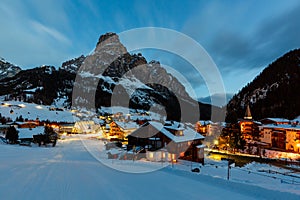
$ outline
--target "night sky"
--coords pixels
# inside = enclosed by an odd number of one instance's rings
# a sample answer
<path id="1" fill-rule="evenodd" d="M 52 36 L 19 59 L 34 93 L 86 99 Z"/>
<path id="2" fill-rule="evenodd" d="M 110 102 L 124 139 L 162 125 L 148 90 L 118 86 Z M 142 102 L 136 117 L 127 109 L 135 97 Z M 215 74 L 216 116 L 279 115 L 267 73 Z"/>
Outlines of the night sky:
<path id="1" fill-rule="evenodd" d="M 226 93 L 235 93 L 261 72 L 263 68 L 288 51 L 300 47 L 300 1 L 296 0 L 277 0 L 205 1 L 178 1 L 174 0 L 124 1 L 70 0 L 1 0 L 0 7 L 0 57 L 25 69 L 39 66 L 44 64 L 59 67 L 63 61 L 82 55 L 86 55 L 93 51 L 100 35 L 109 32 L 120 33 L 131 29 L 145 27 L 160 27 L 175 30 L 188 36 L 200 44 L 212 58 L 221 73 L 226 91 Z M 145 50 L 141 53 L 149 60 L 157 60 L 166 65 L 171 66 L 185 76 L 194 88 L 198 97 L 209 96 L 205 83 L 199 75 L 195 74 L 187 62 L 167 52 L 159 52 L 152 50 Z"/>

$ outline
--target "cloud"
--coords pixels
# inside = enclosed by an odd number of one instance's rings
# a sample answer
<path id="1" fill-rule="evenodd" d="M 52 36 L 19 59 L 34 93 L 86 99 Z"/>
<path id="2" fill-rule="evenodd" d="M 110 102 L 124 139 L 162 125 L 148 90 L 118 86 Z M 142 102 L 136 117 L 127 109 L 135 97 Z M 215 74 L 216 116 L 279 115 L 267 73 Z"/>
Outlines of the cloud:
<path id="1" fill-rule="evenodd" d="M 298 20 L 300 16 L 299 2 L 295 1 L 289 1 L 289 5 L 283 2 L 275 1 L 271 6 L 269 2 L 257 2 L 257 4 L 241 2 L 230 6 L 227 2 L 218 2 L 214 1 L 200 6 L 199 13 L 188 20 L 182 30 L 190 35 L 206 48 L 220 69 L 227 72 L 236 68 L 243 69 L 261 68 L 272 61 L 279 56 L 289 50 L 300 46 L 299 38 L 300 28 Z"/>
<path id="2" fill-rule="evenodd" d="M 55 29 L 48 27 L 36 21 L 35 22 L 34 20 L 30 21 L 31 26 L 32 25 L 36 32 L 41 33 L 39 34 L 43 34 L 45 33 L 57 40 L 59 42 L 66 43 L 64 44 L 70 45 L 71 43 L 71 42 L 66 36 Z"/>
<path id="3" fill-rule="evenodd" d="M 300 16 L 300 2 L 291 0 L 287 3 L 283 1 L 239 1 L 234 3 L 226 1 L 175 1 L 171 3 L 157 1 L 144 1 L 120 2 L 88 0 L 83 2 L 79 1 L 62 0 L 58 2 L 50 0 L 29 0 L 25 2 L 21 0 L 2 0 L 0 6 L 0 23 L 1 27 L 0 36 L 0 56 L 24 67 L 34 67 L 41 64 L 49 64 L 58 66 L 65 60 L 89 51 L 94 47 L 100 34 L 109 31 L 120 32 L 132 28 L 151 26 L 170 28 L 183 32 L 197 41 L 210 55 L 218 67 L 223 77 L 226 86 L 231 92 L 242 87 L 267 65 L 286 52 L 294 48 L 300 47 L 300 28 L 298 20 Z M 187 63 L 173 56 L 158 52 L 148 56 L 148 60 L 154 59 L 173 67 L 184 76 L 200 94 L 207 91 L 206 85 L 202 77 Z M 240 73 L 247 75 L 237 77 Z M 174 42 L 180 48 L 181 44 Z M 193 51 L 187 47 L 186 51 Z"/>
<path id="4" fill-rule="evenodd" d="M 68 52 L 68 48 L 70 47 L 71 43 L 70 39 L 63 34 L 64 30 L 59 27 L 62 27 L 60 23 L 65 21 L 64 14 L 56 13 L 55 15 L 53 10 L 51 12 L 44 7 L 41 2 L 36 4 L 32 7 L 23 2 L 18 2 L 12 1 L 10 2 L 3 2 L 0 6 L 0 22 L 1 26 L 0 37 L 0 43 L 2 48 L 0 50 L 0 56 L 5 58 L 7 60 L 24 68 L 30 68 L 45 64 L 59 66 L 65 59 Z M 53 15 L 61 17 L 61 20 L 56 22 L 51 19 L 50 13 Z M 56 11 L 61 11 L 61 9 L 57 7 Z M 29 4 L 35 2 L 29 0 Z M 55 9 L 51 6 L 47 9 Z M 63 25 L 68 26 L 68 24 L 61 24 Z"/>
<path id="5" fill-rule="evenodd" d="M 249 57 L 253 52 L 253 48 L 250 40 L 242 35 L 228 31 L 225 30 L 222 32 L 217 33 L 215 38 L 211 43 L 209 48 L 212 53 L 211 52 L 212 57 L 215 57 L 215 62 L 222 65 L 222 70 L 228 70 L 232 69 L 233 65 L 237 66 L 242 67 L 245 58 L 249 58 Z"/>
<path id="6" fill-rule="evenodd" d="M 299 5 L 289 10 L 282 14 L 262 23 L 259 27 L 257 31 L 253 36 L 254 46 L 255 44 L 256 49 L 259 53 L 263 53 L 262 56 L 258 56 L 258 58 L 264 60 L 265 55 L 268 59 L 274 59 L 279 56 L 280 56 L 290 50 L 296 48 L 300 48 L 300 28 L 299 24 L 300 12 L 300 3 Z"/>
<path id="7" fill-rule="evenodd" d="M 225 2 L 218 2 L 214 1 L 206 4 L 201 4 L 198 10 L 198 14 L 192 14 L 183 27 L 183 31 L 198 41 L 207 51 L 211 56 L 221 72 L 226 88 L 228 92 L 235 92 L 239 90 L 243 87 L 262 71 L 263 68 L 288 51 L 300 47 L 300 28 L 299 24 L 300 12 L 300 3 L 296 1 L 291 1 L 287 4 L 279 1 L 275 2 L 270 5 L 270 2 L 257 2 L 257 4 L 241 2 L 231 5 Z M 194 85 L 200 90 L 200 85 Z"/>

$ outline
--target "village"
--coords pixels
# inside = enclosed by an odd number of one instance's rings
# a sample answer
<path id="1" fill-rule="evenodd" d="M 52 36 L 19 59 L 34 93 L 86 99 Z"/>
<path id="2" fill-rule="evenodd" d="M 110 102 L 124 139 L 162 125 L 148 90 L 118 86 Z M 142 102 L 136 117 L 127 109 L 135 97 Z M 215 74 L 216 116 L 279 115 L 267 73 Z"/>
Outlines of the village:
<path id="1" fill-rule="evenodd" d="M 201 121 L 190 123 L 163 120 L 160 118 L 151 117 L 151 113 L 145 112 L 126 114 L 122 112 L 108 113 L 104 115 L 94 116 L 94 118 L 89 120 L 76 120 L 76 116 L 81 116 L 85 114 L 75 110 L 70 111 L 72 117 L 63 118 L 55 120 L 51 119 L 46 119 L 47 115 L 42 119 L 23 119 L 22 115 L 19 116 L 14 112 L 20 110 L 26 111 L 26 106 L 21 104 L 17 105 L 2 103 L 1 107 L 9 110 L 9 114 L 17 116 L 15 121 L 1 116 L 0 137 L 3 142 L 10 142 L 6 136 L 10 127 L 14 127 L 19 135 L 15 144 L 30 146 L 35 143 L 42 144 L 52 143 L 54 147 L 57 139 L 63 139 L 74 134 L 96 135 L 96 138 L 105 142 L 108 159 L 129 159 L 133 160 L 144 159 L 154 162 L 166 162 L 175 163 L 180 159 L 205 164 L 205 153 L 218 153 L 226 155 L 232 154 L 242 156 L 246 156 L 279 160 L 283 159 L 295 162 L 298 162 L 300 158 L 300 127 L 298 119 L 292 120 L 277 118 L 268 118 L 256 121 L 252 117 L 249 105 L 245 111 L 245 116 L 236 122 L 231 124 L 223 122 Z M 54 140 L 52 136 L 45 141 L 37 139 L 37 135 L 43 135 L 49 129 L 58 136 Z M 60 108 L 48 107 L 46 112 L 60 114 L 68 111 Z M 42 106 L 34 106 L 40 111 Z"/>

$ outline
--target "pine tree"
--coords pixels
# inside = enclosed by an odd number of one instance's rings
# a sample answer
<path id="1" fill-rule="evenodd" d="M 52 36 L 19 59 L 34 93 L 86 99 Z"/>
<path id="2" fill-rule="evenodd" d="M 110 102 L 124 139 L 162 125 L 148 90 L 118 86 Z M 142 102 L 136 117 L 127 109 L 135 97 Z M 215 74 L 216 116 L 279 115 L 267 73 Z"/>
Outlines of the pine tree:
<path id="1" fill-rule="evenodd" d="M 220 137 L 221 137 L 226 140 L 227 137 L 227 142 L 229 145 L 234 151 L 238 149 L 244 150 L 246 143 L 246 142 L 243 137 L 238 123 L 234 123 L 236 124 L 231 124 L 226 127 L 222 130 L 222 133 Z"/>
<path id="2" fill-rule="evenodd" d="M 44 134 L 47 135 L 51 135 L 55 133 L 52 127 L 51 127 L 47 125 L 46 125 L 44 129 Z"/>
<path id="3" fill-rule="evenodd" d="M 53 142 L 52 146 L 54 147 L 56 145 L 57 139 L 57 135 L 53 128 L 50 126 L 46 125 L 44 129 L 44 133 L 46 138 L 47 143 L 48 142 L 52 141 Z"/>
<path id="4" fill-rule="evenodd" d="M 246 143 L 246 142 L 243 137 L 241 132 L 240 129 L 239 125 L 237 123 L 232 125 L 232 130 L 231 128 L 229 138 L 229 143 L 230 147 L 234 150 L 234 153 L 236 149 L 239 149 L 244 150 Z"/>
<path id="5" fill-rule="evenodd" d="M 16 144 L 19 137 L 18 132 L 15 128 L 14 126 L 10 126 L 7 131 L 6 135 L 6 139 L 8 140 L 10 144 Z"/>

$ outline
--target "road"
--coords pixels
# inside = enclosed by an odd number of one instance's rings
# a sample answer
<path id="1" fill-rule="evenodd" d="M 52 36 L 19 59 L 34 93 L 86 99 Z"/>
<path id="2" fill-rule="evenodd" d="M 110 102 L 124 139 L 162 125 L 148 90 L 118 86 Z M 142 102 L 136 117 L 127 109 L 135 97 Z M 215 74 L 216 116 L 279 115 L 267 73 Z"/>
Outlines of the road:
<path id="1" fill-rule="evenodd" d="M 199 175 L 189 172 L 173 170 L 170 166 L 157 171 L 146 173 L 129 173 L 118 171 L 104 165 L 92 156 L 86 149 L 81 140 L 75 137 L 71 139 L 69 138 L 63 141 L 59 141 L 56 147 L 26 147 L 6 145 L 0 145 L 0 199 L 110 199 L 241 199 L 245 200 L 252 199 L 268 199 L 270 196 L 273 199 L 296 199 L 292 194 L 284 193 L 268 190 L 253 186 L 245 185 L 203 175 Z"/>

